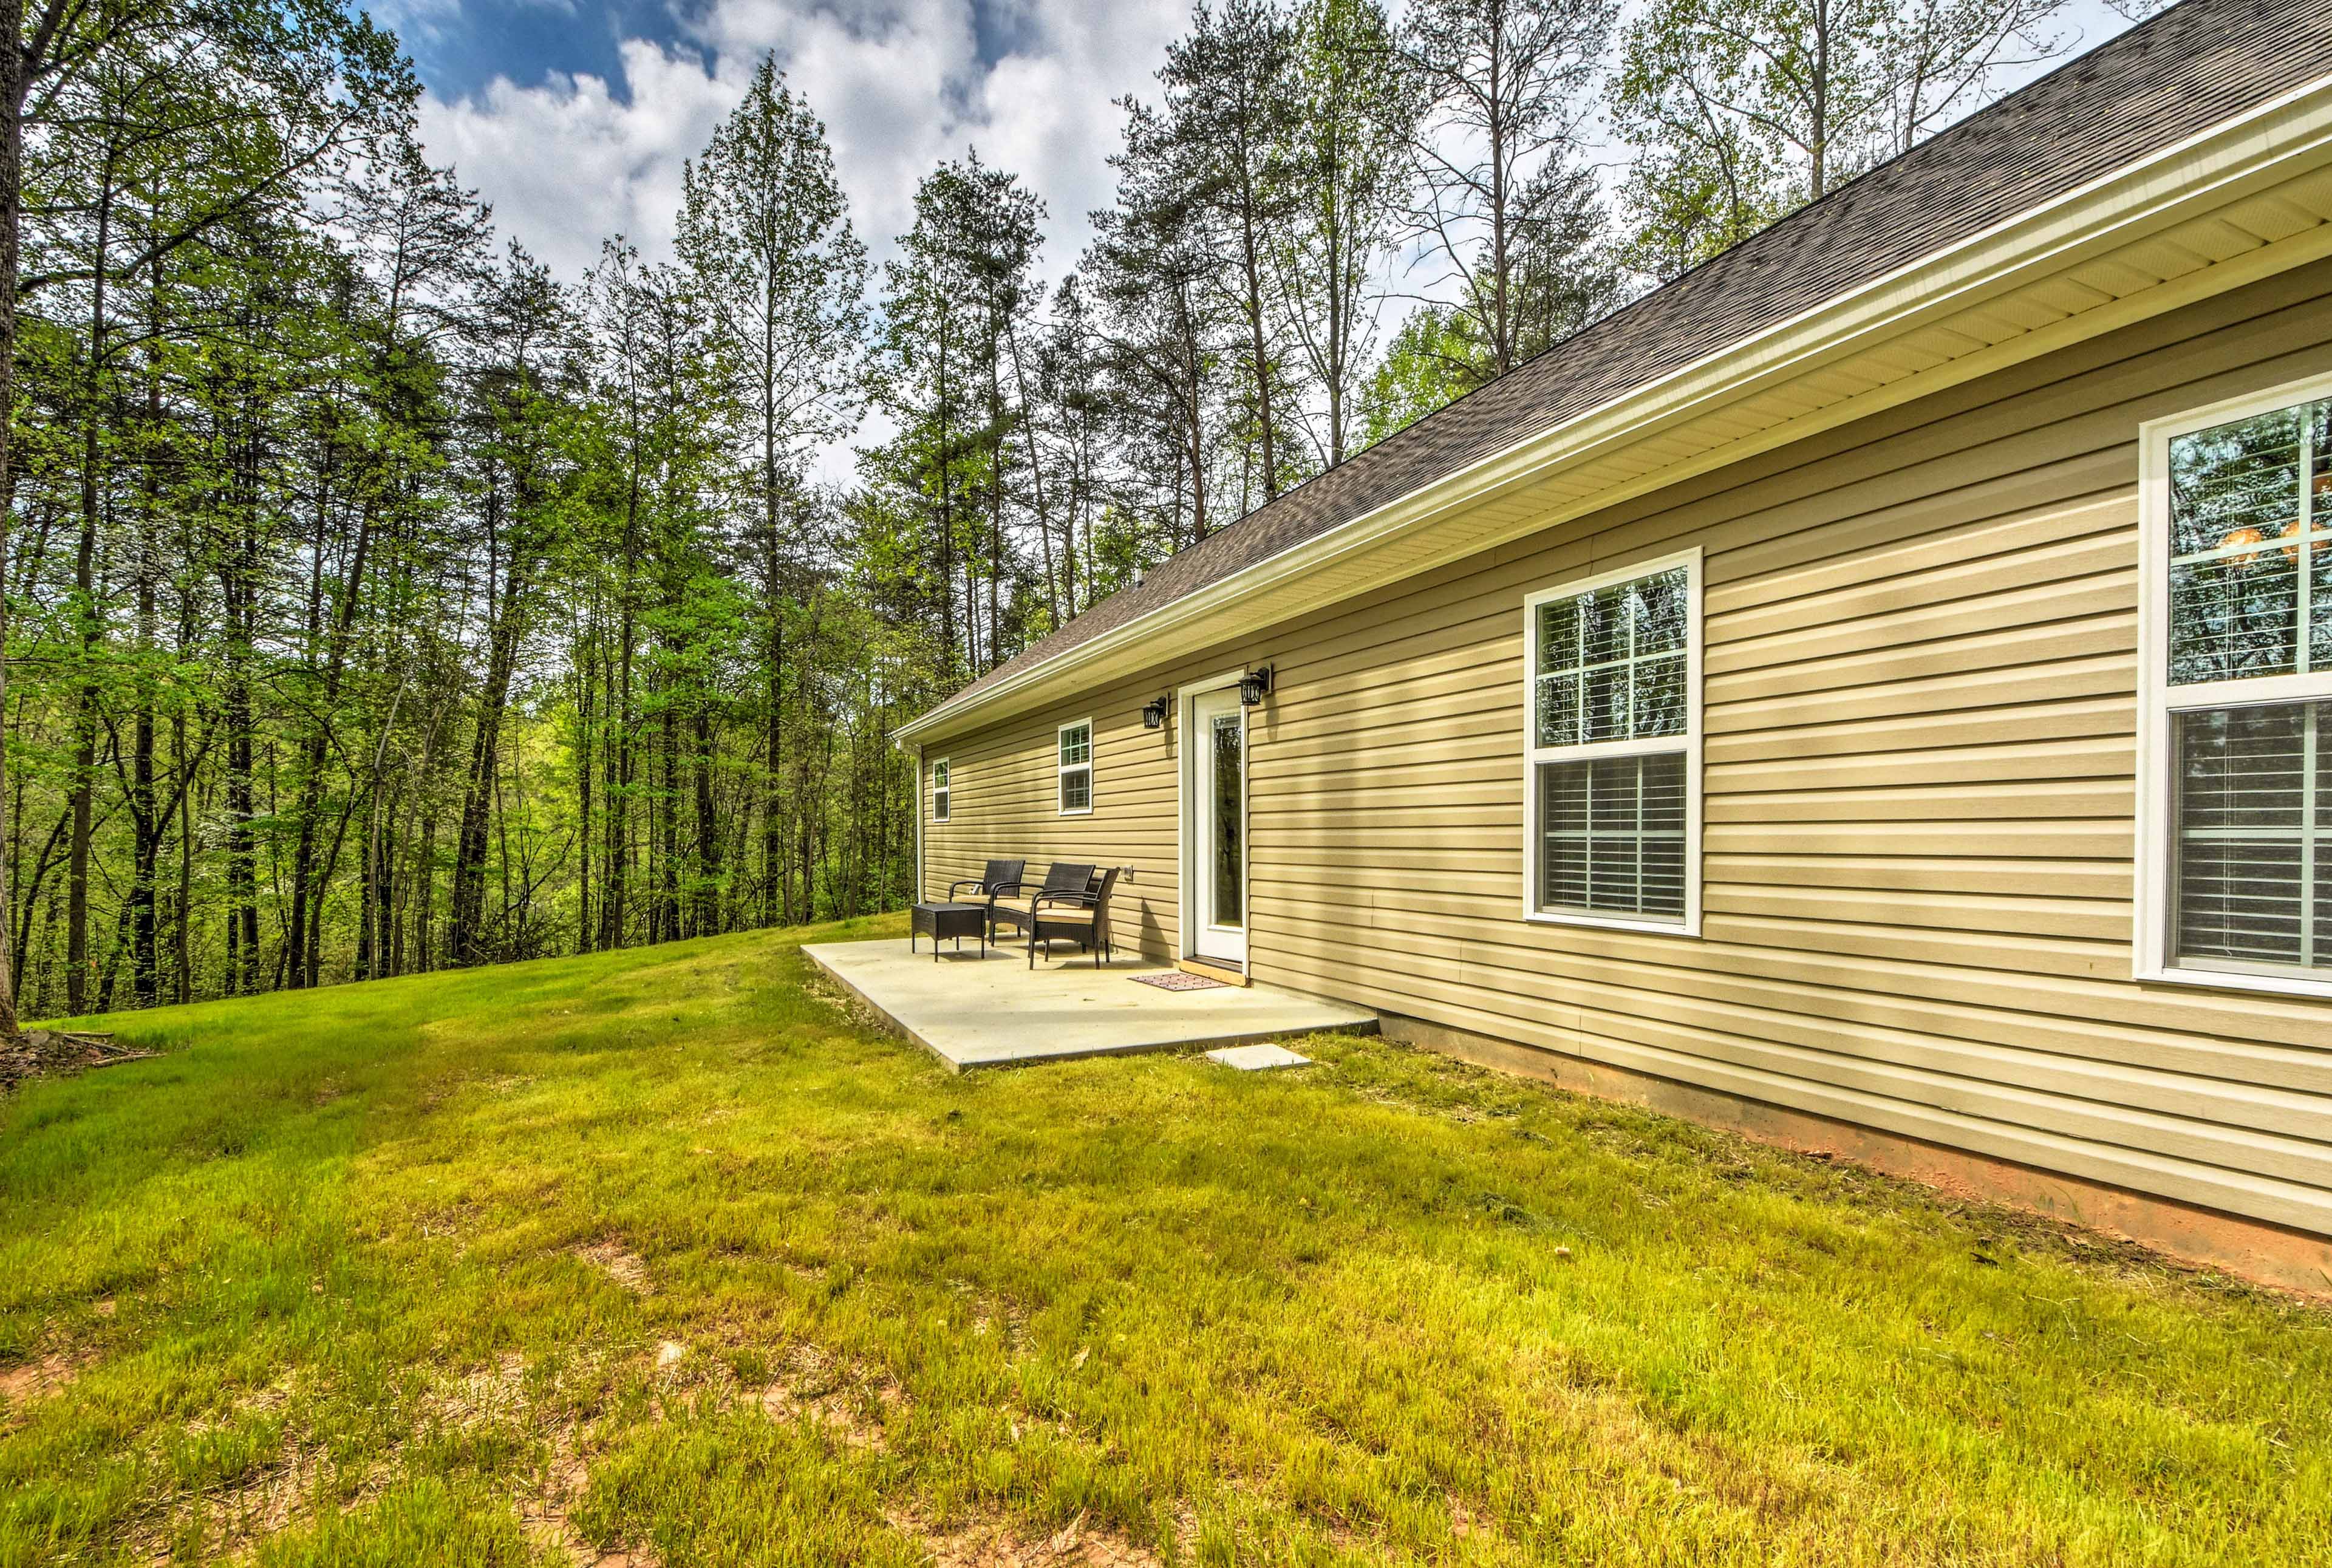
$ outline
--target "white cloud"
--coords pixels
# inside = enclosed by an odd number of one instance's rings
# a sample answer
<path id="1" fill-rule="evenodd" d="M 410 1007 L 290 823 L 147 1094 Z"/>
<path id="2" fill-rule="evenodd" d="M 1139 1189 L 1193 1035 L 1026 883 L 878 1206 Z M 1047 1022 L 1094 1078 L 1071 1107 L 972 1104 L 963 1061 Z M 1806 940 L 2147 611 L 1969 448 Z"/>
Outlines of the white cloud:
<path id="1" fill-rule="evenodd" d="M 724 61 L 710 74 L 697 61 L 636 39 L 622 44 L 624 93 L 596 76 L 559 77 L 526 88 L 500 77 L 477 97 L 447 103 L 430 96 L 422 106 L 422 134 L 434 159 L 449 163 L 494 206 L 498 226 L 570 279 L 596 261 L 601 239 L 622 232 L 653 255 L 668 252 L 680 196 L 682 165 L 702 148 L 720 120 L 743 94 L 747 66 Z"/>
<path id="2" fill-rule="evenodd" d="M 624 231 L 652 257 L 668 253 L 683 160 L 695 155 L 739 98 L 760 55 L 769 53 L 826 123 L 858 230 L 880 259 L 911 220 L 915 183 L 939 161 L 976 145 L 988 161 L 1018 173 L 1048 205 L 1047 272 L 1056 277 L 1072 268 L 1089 234 L 1086 212 L 1109 201 L 1114 184 L 1105 160 L 1117 146 L 1123 117 L 1111 101 L 1130 92 L 1151 94 L 1165 43 L 1188 20 L 1182 0 L 1085 6 L 1074 0 L 1028 0 L 1007 18 L 1014 50 L 990 64 L 980 60 L 970 0 L 721 0 L 688 24 L 691 50 L 632 39 L 622 45 L 620 81 L 562 75 L 523 87 L 502 77 L 468 99 L 425 100 L 422 130 L 434 158 L 449 162 L 495 206 L 499 225 L 570 278 L 593 262 L 603 235 Z M 408 10 L 424 14 L 433 0 L 406 0 Z"/>

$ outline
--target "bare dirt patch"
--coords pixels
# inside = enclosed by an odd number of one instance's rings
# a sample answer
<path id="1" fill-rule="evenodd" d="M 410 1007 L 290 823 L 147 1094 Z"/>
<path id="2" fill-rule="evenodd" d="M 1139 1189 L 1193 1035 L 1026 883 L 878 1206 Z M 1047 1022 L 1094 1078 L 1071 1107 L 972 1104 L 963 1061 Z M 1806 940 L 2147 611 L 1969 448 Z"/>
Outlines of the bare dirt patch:
<path id="1" fill-rule="evenodd" d="M 186 1560 L 188 1554 L 203 1561 L 229 1557 L 333 1505 L 346 1512 L 377 1491 L 385 1473 L 376 1468 L 349 1495 L 329 1503 L 339 1479 L 320 1450 L 295 1447 L 281 1460 L 202 1492 L 181 1496 L 162 1516 L 133 1533 L 131 1547 L 137 1556 L 158 1566 Z"/>
<path id="2" fill-rule="evenodd" d="M 85 1362 L 63 1352 L 54 1352 L 38 1361 L 0 1370 L 0 1394 L 13 1406 L 47 1397 L 72 1382 Z"/>
<path id="3" fill-rule="evenodd" d="M 563 1430 L 554 1436 L 554 1457 L 540 1492 L 520 1503 L 521 1524 L 540 1546 L 561 1554 L 577 1568 L 661 1568 L 660 1560 L 647 1550 L 621 1547 L 603 1550 L 582 1534 L 570 1519 L 571 1511 L 588 1486 L 588 1466 L 576 1450 L 573 1431 Z"/>
<path id="4" fill-rule="evenodd" d="M 615 1239 L 603 1239 L 576 1249 L 576 1256 L 605 1274 L 620 1286 L 637 1295 L 652 1294 L 653 1288 L 645 1260 Z"/>
<path id="5" fill-rule="evenodd" d="M 475 1371 L 433 1391 L 424 1403 L 427 1412 L 446 1423 L 464 1428 L 500 1423 L 523 1423 L 530 1409 L 526 1394 L 524 1357 L 515 1352 L 508 1352 L 496 1365 Z"/>
<path id="6" fill-rule="evenodd" d="M 836 1363 L 815 1345 L 802 1344 L 791 1351 L 785 1372 L 753 1398 L 774 1420 L 807 1420 L 829 1431 L 853 1449 L 880 1450 L 885 1443 L 884 1423 L 889 1413 L 904 1407 L 904 1394 L 891 1379 Z"/>
<path id="7" fill-rule="evenodd" d="M 951 1529 L 936 1528 L 908 1514 L 892 1517 L 893 1527 L 920 1541 L 931 1554 L 933 1568 L 1161 1568 L 1161 1558 L 1113 1528 L 1091 1523 L 1083 1515 L 1049 1536 L 997 1522 L 976 1523 Z"/>

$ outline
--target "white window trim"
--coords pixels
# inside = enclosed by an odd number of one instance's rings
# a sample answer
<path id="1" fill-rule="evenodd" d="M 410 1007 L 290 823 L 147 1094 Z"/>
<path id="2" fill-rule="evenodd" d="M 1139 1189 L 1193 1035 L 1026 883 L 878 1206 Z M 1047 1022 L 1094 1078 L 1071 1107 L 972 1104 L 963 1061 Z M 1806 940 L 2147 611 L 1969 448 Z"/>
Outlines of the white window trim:
<path id="1" fill-rule="evenodd" d="M 2175 793 L 2171 745 L 2174 712 L 2288 703 L 2332 697 L 2332 672 L 2212 682 L 2171 687 L 2166 679 L 2170 503 L 2167 454 L 2174 436 L 2332 397 L 2332 375 L 2318 375 L 2141 425 L 2135 875 L 2133 976 L 2140 981 L 2306 996 L 2332 996 L 2332 978 L 2175 964 L 2172 958 L 2169 903 L 2175 857 L 2171 813 Z"/>
<path id="2" fill-rule="evenodd" d="M 953 789 L 952 770 L 948 758 L 941 757 L 933 760 L 930 766 L 928 792 L 931 804 L 931 820 L 935 824 L 944 824 L 951 820 Z M 947 781 L 943 788 L 939 780 L 944 772 Z"/>
<path id="3" fill-rule="evenodd" d="M 1529 923 L 1643 932 L 1696 939 L 1702 935 L 1703 550 L 1696 546 L 1682 551 L 1632 562 L 1618 569 L 1564 581 L 1527 595 L 1523 602 L 1523 731 L 1524 798 L 1522 918 Z M 1537 837 L 1540 813 L 1538 764 L 1544 761 L 1673 751 L 1678 750 L 1678 737 L 1592 742 L 1572 747 L 1542 748 L 1535 745 L 1537 675 L 1536 608 L 1542 604 L 1678 567 L 1687 568 L 1687 729 L 1682 740 L 1687 783 L 1684 919 L 1680 922 L 1643 917 L 1540 910 L 1537 884 L 1544 865 Z"/>
<path id="4" fill-rule="evenodd" d="M 1055 751 L 1056 770 L 1056 799 L 1057 816 L 1067 817 L 1091 815 L 1095 796 L 1094 782 L 1094 760 L 1096 750 L 1093 720 L 1088 717 L 1062 723 L 1056 727 Z M 1061 739 L 1070 731 L 1081 727 L 1086 731 L 1086 760 L 1081 764 L 1067 764 L 1060 761 Z M 1062 805 L 1062 784 L 1068 774 L 1082 770 L 1086 778 L 1086 805 L 1082 808 L 1069 808 Z"/>

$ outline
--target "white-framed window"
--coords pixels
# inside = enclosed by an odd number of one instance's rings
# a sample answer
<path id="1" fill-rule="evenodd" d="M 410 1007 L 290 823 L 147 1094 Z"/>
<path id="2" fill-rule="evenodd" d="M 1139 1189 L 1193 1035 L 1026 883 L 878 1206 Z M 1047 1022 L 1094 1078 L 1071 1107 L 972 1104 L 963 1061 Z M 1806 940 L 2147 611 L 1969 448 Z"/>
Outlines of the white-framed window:
<path id="1" fill-rule="evenodd" d="M 2137 912 L 2134 970 L 2139 978 L 2332 995 L 2332 375 L 2146 425 L 2142 431 Z"/>
<path id="2" fill-rule="evenodd" d="M 950 761 L 942 758 L 933 760 L 931 770 L 931 819 L 935 823 L 946 823 L 950 817 L 951 790 Z"/>
<path id="3" fill-rule="evenodd" d="M 1060 725 L 1056 733 L 1058 812 L 1062 816 L 1088 814 L 1093 807 L 1092 761 L 1093 758 L 1093 722 L 1088 718 Z"/>
<path id="4" fill-rule="evenodd" d="M 1549 588 L 1525 598 L 1525 919 L 1697 934 L 1700 925 L 1701 753 L 1701 551 L 1696 550 Z"/>

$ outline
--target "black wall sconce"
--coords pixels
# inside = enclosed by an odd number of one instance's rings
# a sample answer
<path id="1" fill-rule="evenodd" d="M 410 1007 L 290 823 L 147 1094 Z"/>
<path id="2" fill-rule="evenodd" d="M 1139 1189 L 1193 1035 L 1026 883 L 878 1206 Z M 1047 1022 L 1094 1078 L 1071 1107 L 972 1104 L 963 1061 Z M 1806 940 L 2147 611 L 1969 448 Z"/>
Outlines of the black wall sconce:
<path id="1" fill-rule="evenodd" d="M 1145 705 L 1141 712 L 1144 729 L 1153 731 L 1162 729 L 1171 703 L 1171 696 L 1162 695 Z"/>
<path id="2" fill-rule="evenodd" d="M 1258 669 L 1248 669 L 1239 681 L 1238 691 L 1242 706 L 1257 707 L 1273 690 L 1275 671 L 1271 665 L 1265 665 Z"/>

